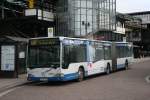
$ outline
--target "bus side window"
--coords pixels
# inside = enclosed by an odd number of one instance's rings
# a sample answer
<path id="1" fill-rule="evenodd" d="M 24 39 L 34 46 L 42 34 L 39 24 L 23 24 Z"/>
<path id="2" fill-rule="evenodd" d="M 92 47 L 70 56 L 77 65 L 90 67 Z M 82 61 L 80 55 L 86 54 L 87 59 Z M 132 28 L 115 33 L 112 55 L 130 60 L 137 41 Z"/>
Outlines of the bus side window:
<path id="1" fill-rule="evenodd" d="M 93 42 L 90 46 L 90 61 L 95 62 L 99 61 L 103 59 L 104 59 L 104 51 L 103 47 L 101 43 L 95 43 Z"/>
<path id="2" fill-rule="evenodd" d="M 96 47 L 95 54 L 95 61 L 98 61 L 104 59 L 104 49 L 102 47 L 98 47 L 97 49 Z"/>
<path id="3" fill-rule="evenodd" d="M 109 46 L 104 46 L 104 56 L 105 60 L 110 60 L 111 58 L 111 47 Z"/>
<path id="4" fill-rule="evenodd" d="M 119 46 L 115 47 L 117 48 L 117 58 L 121 58 L 122 53 L 121 52 L 121 47 Z"/>

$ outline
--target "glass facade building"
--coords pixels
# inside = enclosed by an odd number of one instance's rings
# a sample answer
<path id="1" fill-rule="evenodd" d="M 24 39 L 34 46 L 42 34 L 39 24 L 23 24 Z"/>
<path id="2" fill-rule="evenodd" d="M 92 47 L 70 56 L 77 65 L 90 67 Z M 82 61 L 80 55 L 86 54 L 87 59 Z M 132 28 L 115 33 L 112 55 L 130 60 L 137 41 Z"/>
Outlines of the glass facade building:
<path id="1" fill-rule="evenodd" d="M 22 17 L 23 21 L 25 19 L 30 19 L 28 24 L 25 20 L 25 23 L 21 22 L 22 26 L 25 26 L 18 29 L 26 35 L 29 35 L 25 33 L 32 33 L 30 37 L 36 37 L 47 36 L 47 28 L 52 27 L 54 27 L 54 35 L 57 36 L 78 37 L 85 37 L 93 35 L 95 33 L 102 31 L 106 31 L 106 32 L 115 30 L 116 28 L 116 0 L 10 0 L 9 4 L 13 5 L 12 7 L 14 10 L 16 6 L 23 7 L 22 9 L 19 9 L 21 13 L 10 11 L 5 11 L 5 17 L 6 19 L 8 15 L 13 16 L 16 18 L 17 13 L 19 18 Z M 14 1 L 19 2 L 20 6 L 12 2 Z M 29 22 L 32 27 L 34 24 L 34 28 L 30 29 Z M 33 19 L 37 22 L 35 26 Z M 2 11 L 1 9 L 0 14 L 3 15 L 2 13 L 3 9 Z M 26 30 L 33 30 L 32 32 Z M 10 12 L 10 14 L 7 14 L 7 12 Z"/>
<path id="2" fill-rule="evenodd" d="M 100 30 L 108 30 L 110 31 L 115 30 L 116 26 L 115 22 L 116 8 L 116 0 L 58 0 L 56 4 L 56 35 L 60 35 L 74 37 L 83 37 L 89 35 L 89 34 L 93 34 L 99 31 Z"/>
<path id="3" fill-rule="evenodd" d="M 133 39 L 133 44 L 138 46 L 139 47 L 135 47 L 134 54 L 135 52 L 135 57 L 143 57 L 150 56 L 150 33 L 149 35 L 150 31 L 150 11 L 145 11 L 141 12 L 130 13 L 127 15 L 130 15 L 137 18 L 141 19 L 141 33 L 139 33 L 138 29 L 133 35 L 134 38 L 137 39 L 135 38 L 139 39 L 136 37 L 140 37 L 140 41 L 134 40 Z"/>
<path id="4" fill-rule="evenodd" d="M 129 15 L 142 19 L 142 24 L 150 24 L 150 12 L 140 12 L 142 13 L 138 12 L 140 13 L 134 13 Z"/>

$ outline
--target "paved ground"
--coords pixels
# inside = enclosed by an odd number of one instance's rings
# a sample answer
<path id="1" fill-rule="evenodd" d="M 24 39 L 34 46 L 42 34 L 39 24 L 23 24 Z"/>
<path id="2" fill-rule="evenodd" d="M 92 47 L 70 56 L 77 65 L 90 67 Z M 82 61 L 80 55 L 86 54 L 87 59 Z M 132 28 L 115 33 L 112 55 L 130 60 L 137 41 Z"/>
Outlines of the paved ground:
<path id="1" fill-rule="evenodd" d="M 20 75 L 19 78 L 15 78 L 11 79 L 12 78 L 8 79 L 10 78 L 4 78 L 0 79 L 0 92 L 4 91 L 17 86 L 22 85 L 26 83 L 27 83 L 26 76 L 26 74 L 22 75 Z"/>
<path id="2" fill-rule="evenodd" d="M 148 61 L 150 61 L 150 57 L 145 57 L 147 58 L 140 58 L 134 59 L 134 61 L 132 62 L 137 63 Z"/>
<path id="3" fill-rule="evenodd" d="M 55 83 L 36 83 L 28 85 L 22 86 L 24 87 L 17 88 L 8 92 L 4 95 L 0 97 L 0 100 L 150 100 L 150 84 L 145 81 L 146 76 L 150 75 L 150 60 L 148 60 L 132 65 L 130 70 L 124 71 L 120 71 L 107 76 L 108 75 L 100 75 L 92 77 L 84 81 L 79 83 L 77 82 Z"/>

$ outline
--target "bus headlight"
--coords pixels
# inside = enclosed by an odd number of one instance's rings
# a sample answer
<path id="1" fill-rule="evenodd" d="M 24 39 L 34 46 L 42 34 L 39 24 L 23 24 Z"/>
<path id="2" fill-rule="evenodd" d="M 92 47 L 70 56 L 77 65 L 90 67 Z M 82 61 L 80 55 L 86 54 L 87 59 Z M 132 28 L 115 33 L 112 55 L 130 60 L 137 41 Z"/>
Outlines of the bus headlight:
<path id="1" fill-rule="evenodd" d="M 27 77 L 34 77 L 34 75 L 30 74 L 28 74 Z"/>

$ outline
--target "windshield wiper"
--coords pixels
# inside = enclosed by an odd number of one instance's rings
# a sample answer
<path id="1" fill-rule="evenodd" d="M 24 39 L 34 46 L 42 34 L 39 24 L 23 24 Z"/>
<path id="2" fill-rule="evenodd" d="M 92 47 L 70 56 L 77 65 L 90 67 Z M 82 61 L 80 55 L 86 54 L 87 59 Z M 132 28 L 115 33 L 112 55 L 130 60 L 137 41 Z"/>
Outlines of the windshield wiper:
<path id="1" fill-rule="evenodd" d="M 41 67 L 48 67 L 55 68 L 55 69 L 59 67 L 59 62 L 49 62 L 40 66 Z"/>

